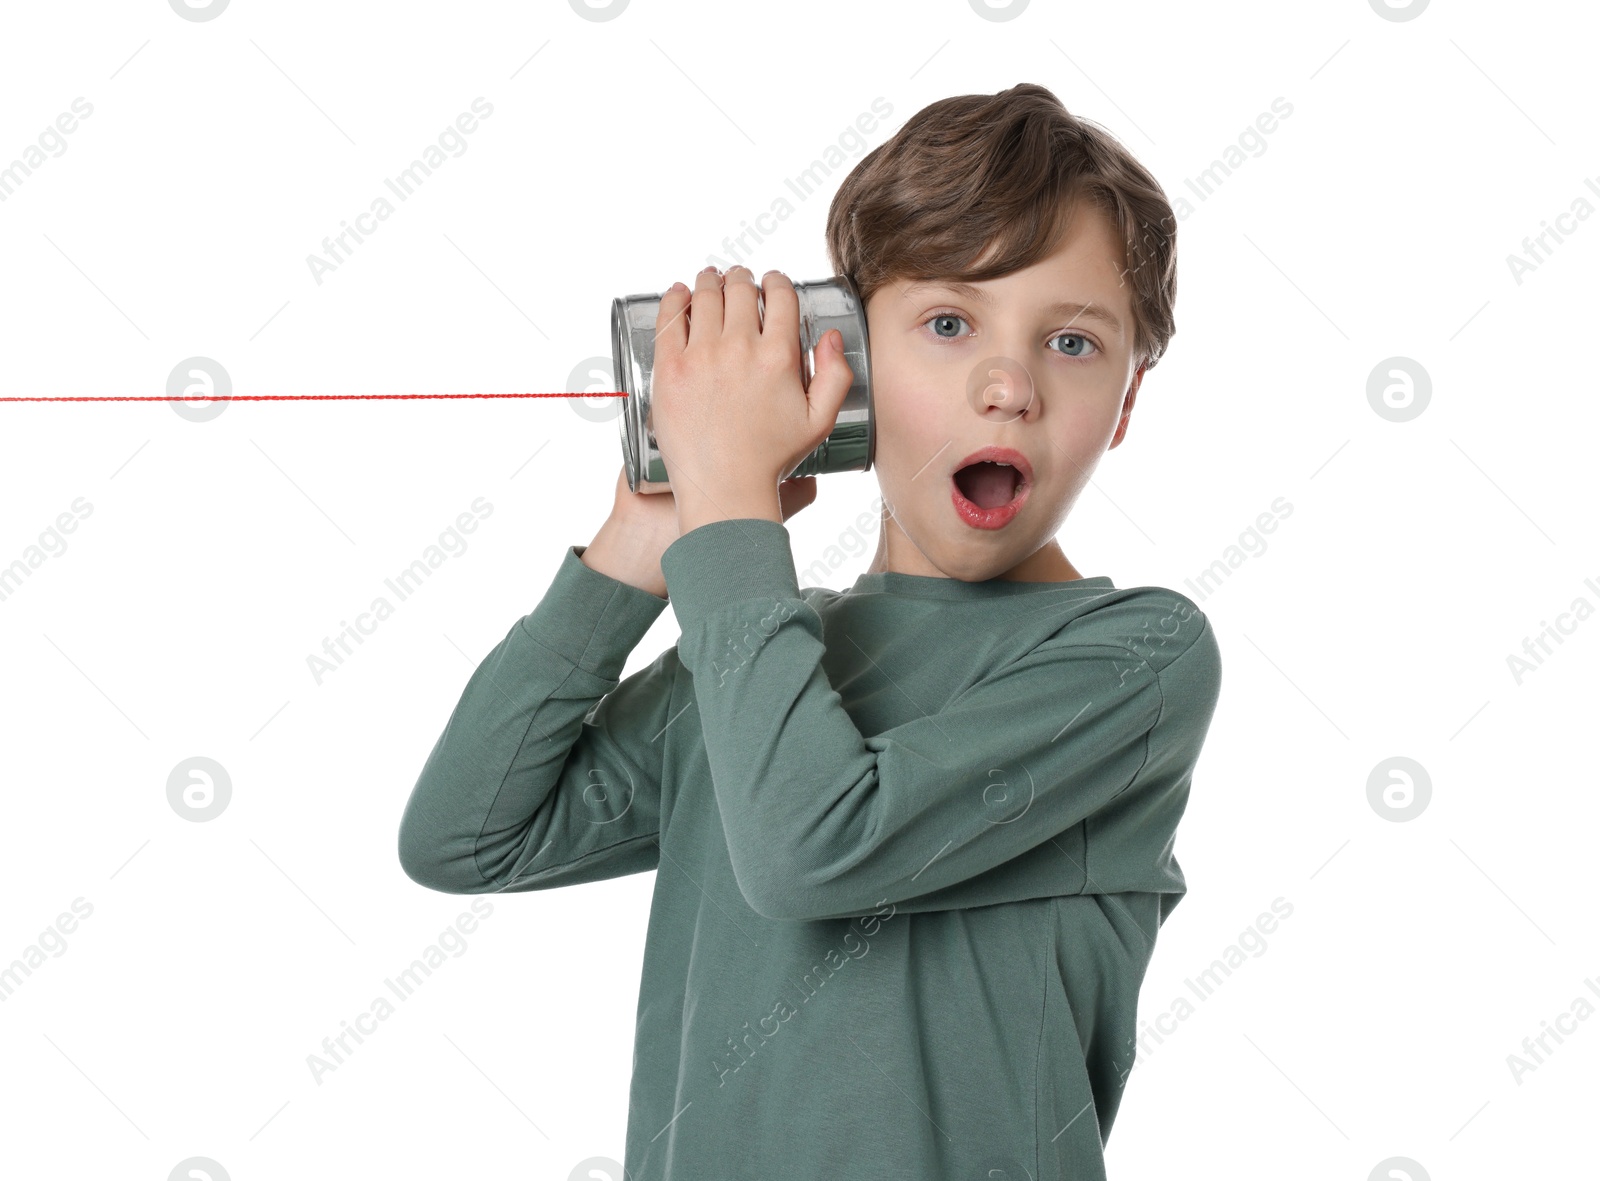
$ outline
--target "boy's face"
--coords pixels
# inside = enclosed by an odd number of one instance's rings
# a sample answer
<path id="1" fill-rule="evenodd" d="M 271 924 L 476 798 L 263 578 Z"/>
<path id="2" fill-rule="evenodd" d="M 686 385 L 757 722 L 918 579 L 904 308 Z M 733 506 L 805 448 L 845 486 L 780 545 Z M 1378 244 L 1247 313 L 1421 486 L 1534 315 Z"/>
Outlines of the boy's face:
<path id="1" fill-rule="evenodd" d="M 1076 576 L 1052 540 L 1107 449 L 1121 443 L 1143 370 L 1133 367 L 1132 287 L 1123 277 L 1124 251 L 1108 216 L 1081 202 L 1056 252 L 1024 270 L 972 285 L 985 299 L 942 282 L 894 280 L 877 289 L 867 303 L 876 432 L 874 466 L 887 507 L 875 569 L 972 581 L 1008 576 L 1029 580 L 1067 580 Z M 1001 472 L 989 470 L 990 488 L 955 474 L 973 452 L 990 445 L 1016 450 L 1033 470 L 1020 507 L 1006 522 L 959 507 L 973 495 L 980 504 L 1013 498 Z"/>

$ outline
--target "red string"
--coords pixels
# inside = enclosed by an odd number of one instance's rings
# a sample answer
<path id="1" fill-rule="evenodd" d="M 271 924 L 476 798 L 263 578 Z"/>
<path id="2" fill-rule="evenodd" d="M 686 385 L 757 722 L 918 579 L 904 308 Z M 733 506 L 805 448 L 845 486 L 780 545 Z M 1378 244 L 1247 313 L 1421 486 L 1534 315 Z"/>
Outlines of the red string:
<path id="1" fill-rule="evenodd" d="M 92 401 L 152 401 L 173 402 L 200 401 L 396 399 L 473 398 L 554 398 L 627 397 L 626 392 L 603 391 L 590 393 L 570 392 L 504 393 L 305 395 L 233 395 L 223 398 L 199 398 L 191 399 L 155 396 L 91 397 L 0 397 L 0 402 L 69 402 Z"/>

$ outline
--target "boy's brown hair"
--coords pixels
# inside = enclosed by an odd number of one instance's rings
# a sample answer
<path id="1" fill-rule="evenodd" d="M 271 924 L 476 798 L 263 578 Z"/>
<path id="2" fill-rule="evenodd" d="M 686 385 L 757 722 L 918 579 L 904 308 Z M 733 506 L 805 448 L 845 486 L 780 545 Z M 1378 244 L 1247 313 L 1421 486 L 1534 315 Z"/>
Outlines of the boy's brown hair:
<path id="1" fill-rule="evenodd" d="M 914 114 L 891 139 L 869 152 L 846 177 L 831 202 L 826 225 L 827 248 L 834 271 L 853 280 L 864 303 L 884 284 L 897 279 L 982 281 L 1019 270 L 1047 256 L 1054 248 L 1078 199 L 1086 198 L 1109 216 L 1124 244 L 1123 278 L 1133 286 L 1134 362 L 1154 367 L 1175 330 L 1176 219 L 1163 191 L 1150 173 L 1104 127 L 1069 113 L 1057 97 L 1043 86 L 1024 82 L 993 95 L 961 95 L 936 101 Z M 994 255 L 982 268 L 973 263 L 993 243 Z"/>

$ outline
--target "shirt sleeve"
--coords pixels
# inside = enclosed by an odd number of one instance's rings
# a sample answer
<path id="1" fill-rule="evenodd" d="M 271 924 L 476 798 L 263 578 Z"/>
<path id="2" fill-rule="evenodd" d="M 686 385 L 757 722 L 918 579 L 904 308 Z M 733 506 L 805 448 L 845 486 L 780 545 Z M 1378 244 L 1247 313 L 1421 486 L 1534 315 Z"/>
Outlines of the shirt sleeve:
<path id="1" fill-rule="evenodd" d="M 1100 869 L 1084 842 L 1095 821 L 1116 812 L 1121 819 L 1108 847 L 1128 841 L 1127 826 L 1168 825 L 1140 836 L 1151 863 L 1170 860 L 1171 833 L 1188 787 L 1188 775 L 1215 689 L 1213 672 L 1202 666 L 1173 714 L 1174 740 L 1153 751 L 1151 738 L 1167 704 L 1159 671 L 1199 652 L 1192 663 L 1204 665 L 1216 655 L 1208 624 L 1197 609 L 1170 613 L 1146 646 L 1104 642 L 1117 628 L 1068 626 L 1024 656 L 991 672 L 940 709 L 873 736 L 861 734 L 825 675 L 821 619 L 799 594 L 787 529 L 763 518 L 709 522 L 676 540 L 661 562 L 680 627 L 679 658 L 691 672 L 711 774 L 736 880 L 751 907 L 765 917 L 810 920 L 867 914 L 888 901 L 902 910 L 946 909 L 1041 895 L 1124 889 L 1162 873 L 1128 873 L 1130 848 Z M 1137 803 L 1118 798 L 1145 775 Z M 846 636 L 864 649 L 871 659 L 871 637 Z M 1165 872 L 1181 894 L 1182 879 L 1172 864 Z M 916 699 L 916 685 L 897 687 Z"/>
<path id="2" fill-rule="evenodd" d="M 668 604 L 667 600 L 591 569 L 579 560 L 586 547 L 569 546 L 545 596 L 529 614 L 518 620 L 472 674 L 407 801 L 398 832 L 399 860 L 408 877 L 435 890 L 461 894 L 548 889 L 650 870 L 658 865 L 665 726 L 678 665 L 673 649 L 622 681 L 618 679 L 628 655 Z"/>

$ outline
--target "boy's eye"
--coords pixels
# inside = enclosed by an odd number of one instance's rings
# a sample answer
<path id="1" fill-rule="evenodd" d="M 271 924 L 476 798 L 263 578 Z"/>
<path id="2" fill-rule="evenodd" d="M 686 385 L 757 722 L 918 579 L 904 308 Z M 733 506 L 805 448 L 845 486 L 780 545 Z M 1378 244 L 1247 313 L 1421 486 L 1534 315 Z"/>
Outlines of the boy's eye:
<path id="1" fill-rule="evenodd" d="M 1092 356 L 1098 347 L 1087 337 L 1080 333 L 1064 332 L 1053 338 L 1051 343 L 1064 340 L 1070 343 L 1064 348 L 1054 350 L 1069 358 L 1078 359 Z M 937 313 L 924 322 L 924 326 L 931 326 L 934 335 L 939 339 L 954 340 L 963 334 L 955 326 L 966 324 L 965 318 L 955 313 Z"/>
<path id="2" fill-rule="evenodd" d="M 1076 346 L 1072 351 L 1062 350 L 1056 350 L 1070 357 L 1082 357 L 1091 355 L 1096 346 L 1084 336 L 1074 333 L 1064 333 L 1052 339 L 1054 341 L 1063 341 L 1076 342 Z"/>

